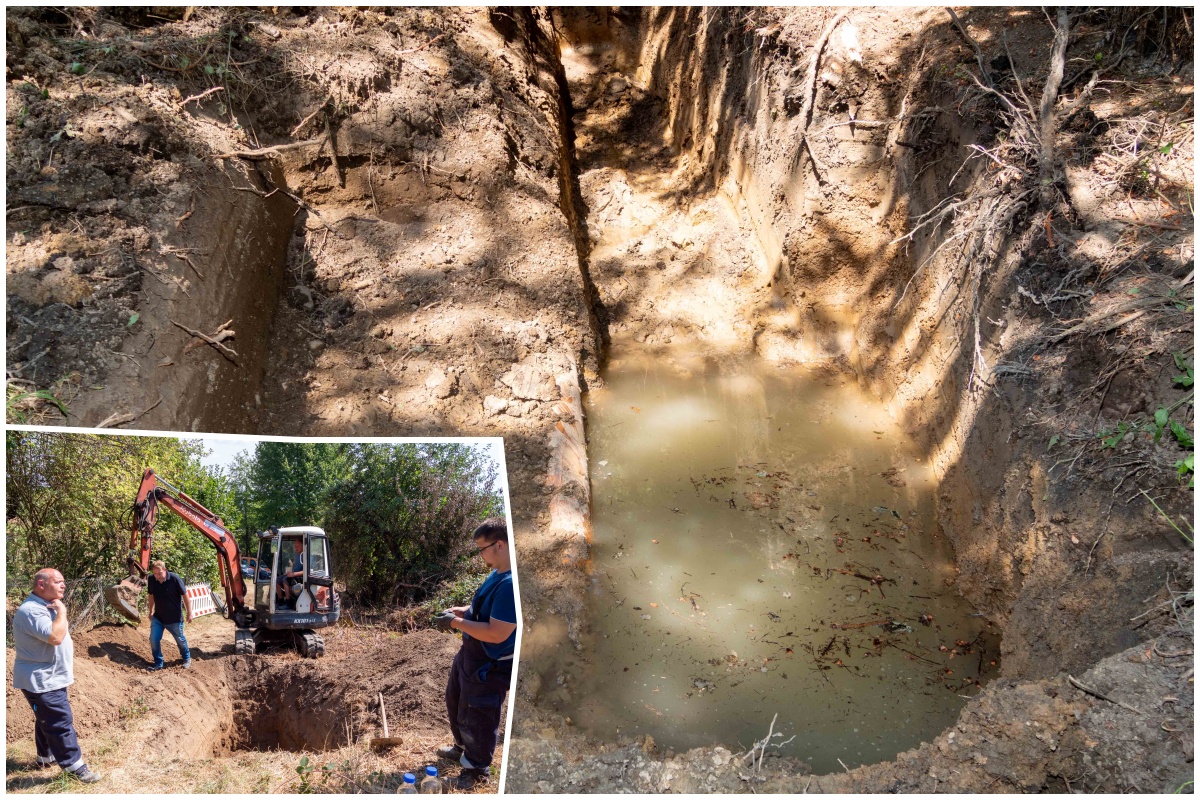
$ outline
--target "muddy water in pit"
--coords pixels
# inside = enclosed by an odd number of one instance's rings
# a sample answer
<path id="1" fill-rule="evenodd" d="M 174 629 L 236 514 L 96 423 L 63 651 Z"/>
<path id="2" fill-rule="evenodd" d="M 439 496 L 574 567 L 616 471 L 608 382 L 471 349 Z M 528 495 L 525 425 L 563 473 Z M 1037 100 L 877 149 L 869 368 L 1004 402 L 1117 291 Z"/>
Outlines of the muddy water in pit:
<path id="1" fill-rule="evenodd" d="M 599 740 L 649 733 L 660 747 L 679 750 L 707 744 L 743 749 L 765 736 L 775 713 L 781 753 L 807 760 L 818 773 L 878 762 L 930 739 L 951 724 L 965 701 L 997 668 L 998 636 L 952 588 L 952 553 L 933 525 L 933 481 L 884 410 L 862 398 L 852 381 L 787 372 L 760 363 L 720 364 L 698 360 L 635 357 L 610 360 L 604 387 L 587 396 L 594 532 L 588 668 L 574 680 L 572 719 Z"/>

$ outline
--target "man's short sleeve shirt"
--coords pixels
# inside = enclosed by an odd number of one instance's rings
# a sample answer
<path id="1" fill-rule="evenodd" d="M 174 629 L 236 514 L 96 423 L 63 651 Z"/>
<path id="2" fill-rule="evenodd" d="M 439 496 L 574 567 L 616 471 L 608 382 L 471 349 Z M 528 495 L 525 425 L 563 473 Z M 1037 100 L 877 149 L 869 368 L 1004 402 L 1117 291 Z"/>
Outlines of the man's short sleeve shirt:
<path id="1" fill-rule="evenodd" d="M 154 598 L 155 602 L 154 617 L 165 625 L 178 623 L 183 621 L 182 604 L 186 591 L 183 579 L 176 573 L 168 572 L 164 581 L 160 583 L 152 574 L 148 577 L 147 590 Z"/>
<path id="2" fill-rule="evenodd" d="M 511 571 L 499 572 L 493 570 L 474 595 L 471 607 L 470 619 L 486 622 L 491 619 L 517 624 L 517 615 Z M 479 642 L 488 656 L 496 660 L 510 660 L 515 652 L 516 630 L 507 639 L 499 643 Z"/>
<path id="3" fill-rule="evenodd" d="M 63 642 L 57 646 L 48 644 L 56 614 L 43 599 L 31 594 L 15 612 L 13 620 L 13 632 L 15 655 L 13 678 L 14 687 L 35 693 L 43 693 L 63 688 L 73 683 L 73 644 L 69 632 Z"/>

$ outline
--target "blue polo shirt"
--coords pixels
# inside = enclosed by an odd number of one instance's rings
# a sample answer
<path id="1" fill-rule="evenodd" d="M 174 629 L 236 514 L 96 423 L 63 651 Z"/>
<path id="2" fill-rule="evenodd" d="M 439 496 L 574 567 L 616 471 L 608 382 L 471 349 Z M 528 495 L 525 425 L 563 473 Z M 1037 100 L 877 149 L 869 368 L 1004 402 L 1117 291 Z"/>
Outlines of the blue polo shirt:
<path id="1" fill-rule="evenodd" d="M 474 595 L 468 617 L 473 620 L 486 622 L 491 619 L 517 624 L 517 617 L 511 571 L 499 572 L 493 570 Z M 480 642 L 486 654 L 491 658 L 499 661 L 512 659 L 515 652 L 516 630 L 506 639 L 499 643 Z"/>
<path id="2" fill-rule="evenodd" d="M 67 687 L 73 683 L 73 643 L 69 633 L 61 644 L 56 646 L 48 643 L 56 615 L 44 600 L 31 593 L 15 613 L 13 620 L 13 634 L 15 653 L 13 676 L 14 688 L 36 693 L 43 693 Z"/>

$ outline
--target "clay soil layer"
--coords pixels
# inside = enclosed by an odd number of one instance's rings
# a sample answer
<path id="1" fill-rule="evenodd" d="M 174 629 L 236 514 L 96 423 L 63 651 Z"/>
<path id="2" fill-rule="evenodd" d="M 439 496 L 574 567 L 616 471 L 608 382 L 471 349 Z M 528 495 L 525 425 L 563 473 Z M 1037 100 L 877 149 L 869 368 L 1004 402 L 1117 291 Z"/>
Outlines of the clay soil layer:
<path id="1" fill-rule="evenodd" d="M 445 681 L 458 644 L 457 637 L 426 630 L 406 635 L 383 630 L 340 628 L 325 632 L 326 656 L 313 662 L 281 649 L 254 656 L 234 655 L 232 622 L 208 615 L 187 626 L 193 669 L 183 671 L 171 637 L 164 637 L 165 670 L 150 674 L 149 624 L 104 623 L 86 632 L 74 632 L 75 684 L 68 690 L 82 747 L 89 764 L 107 776 L 95 790 L 112 793 L 215 792 L 290 793 L 306 790 L 295 769 L 305 757 L 315 766 L 307 784 L 317 791 L 396 791 L 404 773 L 438 763 L 432 751 L 448 738 L 444 697 Z M 33 768 L 33 715 L 24 697 L 10 686 L 14 651 L 7 649 L 8 685 L 6 700 L 7 791 L 43 792 L 62 782 L 56 771 Z M 382 734 L 378 700 L 381 693 L 387 710 L 390 736 L 402 739 L 398 746 L 376 753 L 366 741 Z"/>

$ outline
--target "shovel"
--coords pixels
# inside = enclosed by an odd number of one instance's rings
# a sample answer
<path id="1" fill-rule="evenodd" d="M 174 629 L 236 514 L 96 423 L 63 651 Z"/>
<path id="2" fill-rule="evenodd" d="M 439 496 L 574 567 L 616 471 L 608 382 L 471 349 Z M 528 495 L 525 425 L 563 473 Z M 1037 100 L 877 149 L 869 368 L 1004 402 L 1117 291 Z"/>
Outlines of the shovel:
<path id="1" fill-rule="evenodd" d="M 382 720 L 383 736 L 371 739 L 369 744 L 372 749 L 383 749 L 401 744 L 403 740 L 402 737 L 390 737 L 385 705 L 382 693 L 379 693 L 379 700 Z"/>

